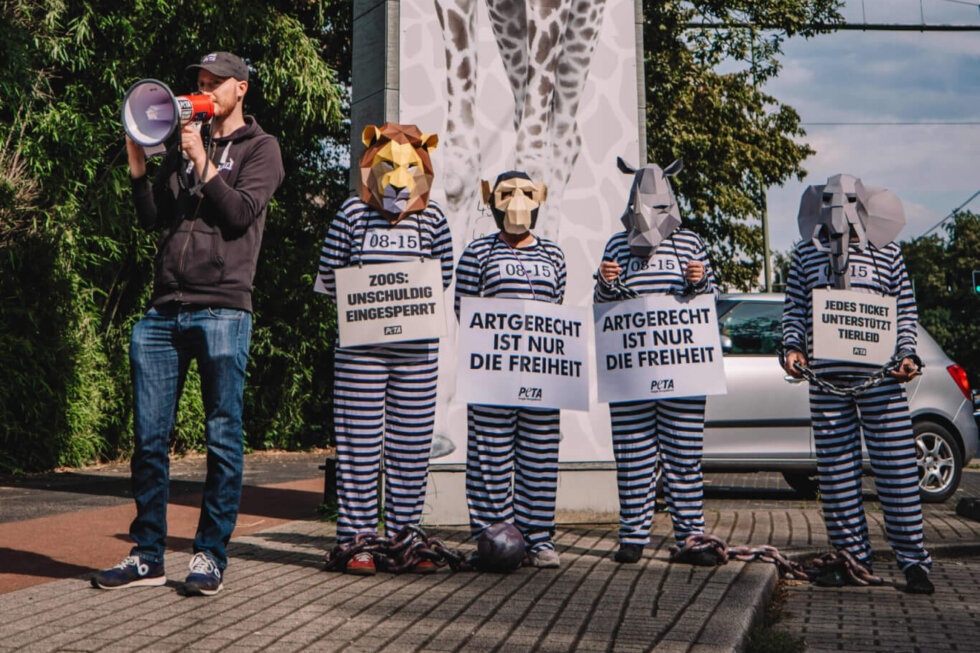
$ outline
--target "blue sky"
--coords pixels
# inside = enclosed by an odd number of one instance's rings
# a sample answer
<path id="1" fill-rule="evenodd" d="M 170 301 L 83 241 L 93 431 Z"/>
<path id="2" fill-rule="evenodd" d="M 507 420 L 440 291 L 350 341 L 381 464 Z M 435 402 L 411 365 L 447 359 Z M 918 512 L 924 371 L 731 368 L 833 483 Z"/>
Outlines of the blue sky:
<path id="1" fill-rule="evenodd" d="M 767 92 L 798 110 L 808 135 L 803 138 L 818 152 L 803 163 L 808 175 L 802 183 L 792 179 L 783 187 L 772 187 L 768 194 L 771 248 L 776 251 L 788 251 L 799 236 L 795 220 L 800 198 L 807 185 L 822 183 L 831 175 L 842 171 L 860 177 L 870 186 L 890 188 L 904 201 L 908 223 L 898 239 L 909 240 L 929 229 L 980 188 L 980 32 L 847 32 L 806 39 L 796 38 L 784 42 L 783 70 L 766 87 Z M 864 11 L 869 23 L 920 23 L 920 0 L 864 0 Z M 921 0 L 926 24 L 980 24 L 978 4 L 967 5 L 941 0 Z M 976 122 L 976 125 L 818 125 L 829 122 Z M 843 12 L 848 22 L 862 22 L 862 1 L 848 0 Z M 980 212 L 980 196 L 965 208 Z"/>

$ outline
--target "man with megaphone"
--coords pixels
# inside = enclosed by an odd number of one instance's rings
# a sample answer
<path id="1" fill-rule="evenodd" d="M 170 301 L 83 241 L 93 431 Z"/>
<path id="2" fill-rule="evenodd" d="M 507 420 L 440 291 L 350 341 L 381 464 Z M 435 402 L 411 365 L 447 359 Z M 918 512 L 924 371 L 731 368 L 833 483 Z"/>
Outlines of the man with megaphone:
<path id="1" fill-rule="evenodd" d="M 197 360 L 206 419 L 207 475 L 185 594 L 213 595 L 220 591 L 227 561 L 226 547 L 236 522 L 241 492 L 243 460 L 242 412 L 245 372 L 252 326 L 252 287 L 268 204 L 284 175 L 278 141 L 261 129 L 253 117 L 243 114 L 243 99 L 248 89 L 249 69 L 242 59 L 225 51 L 208 54 L 186 70 L 196 74 L 199 95 L 175 98 L 162 83 L 147 79 L 131 88 L 123 105 L 123 122 L 127 132 L 127 151 L 137 216 L 141 227 L 162 232 L 150 306 L 131 334 L 130 357 L 134 391 L 134 452 L 131 463 L 133 493 L 138 512 L 129 530 L 135 545 L 123 562 L 94 576 L 92 583 L 102 589 L 165 585 L 164 559 L 169 472 L 169 438 L 190 360 Z M 151 182 L 147 177 L 146 147 L 166 140 L 179 127 L 179 139 L 167 152 Z M 194 126 L 207 112 L 205 97 L 213 104 L 213 116 L 204 130 Z M 192 114 L 184 111 L 186 103 L 194 105 Z"/>

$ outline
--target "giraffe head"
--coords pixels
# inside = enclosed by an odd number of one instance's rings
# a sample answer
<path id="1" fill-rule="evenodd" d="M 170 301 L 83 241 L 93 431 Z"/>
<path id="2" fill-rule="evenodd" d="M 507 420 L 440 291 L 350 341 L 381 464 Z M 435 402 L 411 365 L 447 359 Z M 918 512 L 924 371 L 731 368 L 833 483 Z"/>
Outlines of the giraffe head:
<path id="1" fill-rule="evenodd" d="M 634 175 L 627 207 L 621 219 L 624 226 L 628 233 L 627 238 L 631 253 L 639 257 L 647 258 L 660 243 L 681 225 L 680 210 L 669 179 L 683 169 L 683 161 L 677 160 L 664 169 L 655 164 L 649 164 L 638 169 L 631 167 L 621 158 L 617 158 L 617 165 L 622 173 Z"/>
<path id="2" fill-rule="evenodd" d="M 860 179 L 846 174 L 838 174 L 830 177 L 825 184 L 809 186 L 802 195 L 798 219 L 801 236 L 805 239 L 810 239 L 818 250 L 829 252 L 833 275 L 846 277 L 849 246 L 854 243 L 859 249 L 866 249 L 869 243 L 876 248 L 882 248 L 892 241 L 905 225 L 905 217 L 902 203 L 894 193 L 888 190 L 866 187 Z"/>
<path id="3" fill-rule="evenodd" d="M 481 188 L 484 203 L 490 208 L 498 229 L 516 235 L 523 234 L 535 227 L 540 206 L 547 198 L 547 189 L 544 183 L 532 181 L 526 173 L 518 171 L 507 171 L 497 177 L 492 189 L 488 181 L 481 181 Z"/>
<path id="4" fill-rule="evenodd" d="M 386 123 L 381 126 L 368 125 L 363 131 L 362 140 L 366 149 L 359 162 L 360 172 L 359 195 L 363 201 L 380 212 L 393 224 L 409 214 L 423 210 L 427 205 L 434 175 L 429 154 L 437 146 L 438 138 L 433 134 L 422 134 L 416 126 Z"/>

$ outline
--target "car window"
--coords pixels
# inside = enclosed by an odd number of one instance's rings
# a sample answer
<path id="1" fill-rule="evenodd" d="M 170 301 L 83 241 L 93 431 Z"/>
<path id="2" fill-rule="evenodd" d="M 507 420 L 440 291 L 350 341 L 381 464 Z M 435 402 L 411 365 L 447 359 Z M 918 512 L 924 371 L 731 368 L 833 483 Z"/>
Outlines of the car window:
<path id="1" fill-rule="evenodd" d="M 776 355 L 778 346 L 781 341 L 781 328 L 782 304 L 775 302 L 764 302 L 743 301 L 737 302 L 719 318 L 719 320 L 724 355 Z"/>

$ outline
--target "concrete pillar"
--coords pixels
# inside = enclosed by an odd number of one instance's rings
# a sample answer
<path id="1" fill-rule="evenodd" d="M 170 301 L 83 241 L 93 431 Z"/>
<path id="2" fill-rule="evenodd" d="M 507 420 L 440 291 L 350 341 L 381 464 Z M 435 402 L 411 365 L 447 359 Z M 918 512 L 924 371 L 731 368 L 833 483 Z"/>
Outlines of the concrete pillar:
<path id="1" fill-rule="evenodd" d="M 648 161 L 647 154 L 646 119 L 645 92 L 645 58 L 643 36 L 643 30 L 644 24 L 642 0 L 634 0 L 635 12 L 636 73 L 637 77 L 638 101 L 639 160 L 638 165 L 642 166 Z"/>
<path id="2" fill-rule="evenodd" d="M 371 124 L 379 125 L 385 122 L 399 122 L 399 0 L 353 0 L 351 130 L 351 165 L 350 188 L 356 189 L 357 162 L 363 151 L 361 135 L 365 126 Z"/>

